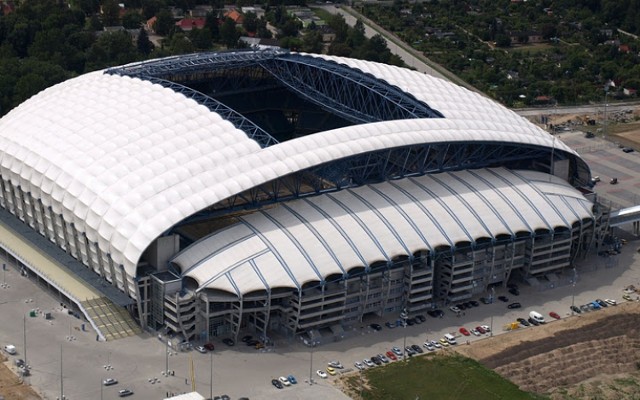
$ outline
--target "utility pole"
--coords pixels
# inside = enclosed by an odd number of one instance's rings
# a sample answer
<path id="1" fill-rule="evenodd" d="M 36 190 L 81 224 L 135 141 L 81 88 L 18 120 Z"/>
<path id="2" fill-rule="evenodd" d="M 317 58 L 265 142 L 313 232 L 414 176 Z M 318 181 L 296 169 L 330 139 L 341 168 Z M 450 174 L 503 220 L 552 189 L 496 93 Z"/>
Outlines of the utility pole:
<path id="1" fill-rule="evenodd" d="M 212 399 L 213 399 L 212 391 L 213 387 L 213 352 L 210 352 L 210 394 L 209 398 Z"/>
<path id="2" fill-rule="evenodd" d="M 60 400 L 64 400 L 63 380 L 63 347 L 61 343 L 60 348 Z"/>
<path id="3" fill-rule="evenodd" d="M 28 368 L 27 352 L 26 335 L 26 315 L 27 314 L 23 315 L 23 339 L 24 359 L 24 367 L 27 368 Z"/>

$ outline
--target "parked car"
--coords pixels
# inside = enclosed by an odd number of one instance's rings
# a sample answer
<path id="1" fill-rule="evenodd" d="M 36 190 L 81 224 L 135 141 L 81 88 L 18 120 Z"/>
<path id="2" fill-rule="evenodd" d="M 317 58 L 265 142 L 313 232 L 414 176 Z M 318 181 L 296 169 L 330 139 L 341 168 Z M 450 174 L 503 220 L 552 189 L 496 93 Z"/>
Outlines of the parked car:
<path id="1" fill-rule="evenodd" d="M 319 377 L 323 379 L 326 379 L 327 377 L 327 373 L 325 371 L 321 370 L 317 370 L 316 372 Z"/>
<path id="2" fill-rule="evenodd" d="M 392 351 L 388 351 L 387 350 L 386 355 L 389 359 L 393 361 L 397 360 L 396 354 Z"/>
<path id="3" fill-rule="evenodd" d="M 537 326 L 541 324 L 536 320 L 532 318 L 529 318 L 528 321 L 531 325 Z"/>
<path id="4" fill-rule="evenodd" d="M 107 378 L 103 380 L 103 385 L 105 386 L 109 386 L 117 384 L 119 382 L 116 379 L 112 378 Z"/>
<path id="5" fill-rule="evenodd" d="M 412 348 L 411 346 L 406 346 L 405 349 L 407 356 L 411 357 L 412 356 L 416 354 L 416 353 Z"/>
<path id="6" fill-rule="evenodd" d="M 378 354 L 377 357 L 384 363 L 389 363 L 389 358 L 388 358 L 383 354 Z"/>
<path id="7" fill-rule="evenodd" d="M 484 304 L 491 304 L 492 302 L 489 298 L 483 297 L 482 297 L 478 300 Z"/>
<path id="8" fill-rule="evenodd" d="M 590 308 L 594 309 L 595 310 L 599 310 L 603 307 L 596 301 L 592 301 L 592 302 L 588 304 Z"/>
<path id="9" fill-rule="evenodd" d="M 373 330 L 378 331 L 382 330 L 382 326 L 376 323 L 373 323 L 369 325 Z"/>
<path id="10" fill-rule="evenodd" d="M 521 308 L 521 303 L 517 302 L 513 302 L 515 303 L 510 303 L 507 307 L 510 309 L 516 309 Z"/>
<path id="11" fill-rule="evenodd" d="M 374 356 L 370 358 L 373 363 L 378 366 L 382 365 L 383 364 L 381 360 L 378 356 Z"/>
<path id="12" fill-rule="evenodd" d="M 411 348 L 415 351 L 413 352 L 418 353 L 420 354 L 424 352 L 423 351 L 420 347 L 420 346 L 414 344 L 412 346 L 411 344 Z"/>
<path id="13" fill-rule="evenodd" d="M 366 366 L 371 368 L 375 366 L 375 365 L 370 359 L 366 358 L 363 361 L 363 362 Z"/>
<path id="14" fill-rule="evenodd" d="M 448 347 L 449 345 L 449 344 L 445 338 L 441 338 L 440 340 L 439 338 L 439 342 L 442 347 Z"/>
<path id="15" fill-rule="evenodd" d="M 622 298 L 627 301 L 633 301 L 633 300 L 630 294 L 624 293 L 626 294 L 623 294 Z"/>
<path id="16" fill-rule="evenodd" d="M 292 375 L 288 375 L 287 378 L 291 384 L 297 384 L 297 382 L 296 378 Z"/>
<path id="17" fill-rule="evenodd" d="M 552 311 L 552 312 L 549 313 L 550 316 L 555 319 L 561 319 L 560 315 L 557 313 Z"/>
<path id="18" fill-rule="evenodd" d="M 522 318 L 517 318 L 517 321 L 522 325 L 526 327 L 532 326 L 531 325 L 526 319 Z"/>
<path id="19" fill-rule="evenodd" d="M 358 370 L 362 370 L 365 369 L 365 365 L 362 363 L 358 361 L 357 360 L 354 364 L 354 365 Z"/>
<path id="20" fill-rule="evenodd" d="M 475 336 L 479 336 L 482 334 L 476 329 L 474 328 L 470 330 L 470 333 L 474 335 Z"/>
<path id="21" fill-rule="evenodd" d="M 487 333 L 482 326 L 477 326 L 475 329 L 481 334 L 483 334 Z"/>
<path id="22" fill-rule="evenodd" d="M 459 330 L 459 332 L 465 336 L 470 336 L 470 333 L 466 328 L 462 327 Z"/>
<path id="23" fill-rule="evenodd" d="M 203 346 L 196 346 L 195 349 L 197 351 L 204 354 L 205 353 L 207 353 L 207 349 Z"/>
<path id="24" fill-rule="evenodd" d="M 392 329 L 396 327 L 396 324 L 392 322 L 387 321 L 386 323 L 385 321 L 385 326 L 387 326 L 387 328 Z"/>
<path id="25" fill-rule="evenodd" d="M 416 320 L 422 322 L 420 323 L 426 322 L 426 317 L 423 315 L 418 315 L 414 318 L 416 318 Z"/>
<path id="26" fill-rule="evenodd" d="M 581 314 L 582 310 L 581 312 L 580 308 L 574 305 L 573 304 L 570 308 L 570 310 L 578 314 Z"/>
<path id="27" fill-rule="evenodd" d="M 125 397 L 130 396 L 134 394 L 134 392 L 129 389 L 121 389 L 120 391 L 119 389 L 118 396 L 121 397 Z"/>
<path id="28" fill-rule="evenodd" d="M 584 312 L 587 312 L 592 310 L 588 305 L 584 304 L 585 305 L 580 305 L 580 310 Z"/>
<path id="29" fill-rule="evenodd" d="M 499 300 L 503 302 L 507 302 L 509 301 L 508 297 L 504 296 L 498 296 L 498 300 Z"/>
<path id="30" fill-rule="evenodd" d="M 17 351 L 15 345 L 8 344 L 10 345 L 4 345 L 4 351 L 9 354 L 12 355 L 16 355 L 17 353 Z"/>
<path id="31" fill-rule="evenodd" d="M 434 318 L 441 318 L 444 316 L 444 312 L 443 311 L 439 309 L 434 309 L 436 310 L 431 310 L 427 312 L 428 315 Z"/>
<path id="32" fill-rule="evenodd" d="M 336 375 L 336 369 L 332 367 L 327 367 L 326 370 L 328 374 L 334 376 L 332 375 Z"/>
<path id="33" fill-rule="evenodd" d="M 287 377 L 283 376 L 282 376 L 277 379 L 285 386 L 290 386 L 291 384 Z"/>
<path id="34" fill-rule="evenodd" d="M 431 339 L 431 344 L 437 349 L 443 348 L 442 347 L 442 346 L 438 341 L 432 340 Z"/>
<path id="35" fill-rule="evenodd" d="M 250 335 L 246 335 L 242 337 L 241 341 L 245 343 L 246 343 L 252 340 L 254 338 Z"/>
<path id="36" fill-rule="evenodd" d="M 606 298 L 608 299 L 604 299 L 605 302 L 610 305 L 613 306 L 617 305 L 617 304 L 616 300 L 610 299 Z"/>
<path id="37" fill-rule="evenodd" d="M 435 351 L 435 347 L 432 345 L 430 341 L 426 341 L 423 345 L 428 351 Z"/>
<path id="38" fill-rule="evenodd" d="M 284 387 L 284 386 L 280 381 L 276 379 L 272 379 L 271 382 L 273 386 L 279 389 L 283 389 Z"/>
<path id="39" fill-rule="evenodd" d="M 519 294 L 519 290 L 517 288 L 513 287 L 511 288 L 510 289 L 509 287 L 508 292 L 511 294 L 515 296 L 518 296 Z"/>
<path id="40" fill-rule="evenodd" d="M 595 302 L 597 302 L 600 306 L 604 308 L 607 307 L 608 307 L 608 305 L 604 300 L 600 299 L 596 299 Z"/>
<path id="41" fill-rule="evenodd" d="M 394 353 L 398 356 L 402 356 L 403 354 L 402 350 L 399 347 L 395 346 L 393 347 L 392 348 L 393 353 Z"/>
<path id="42" fill-rule="evenodd" d="M 478 307 L 480 305 L 479 302 L 474 300 L 470 300 L 469 302 L 472 306 L 473 307 Z"/>
<path id="43" fill-rule="evenodd" d="M 235 344 L 234 340 L 230 338 L 224 338 L 222 341 L 225 345 L 230 346 L 234 346 Z"/>
<path id="44" fill-rule="evenodd" d="M 457 306 L 452 306 L 448 308 L 453 312 L 456 313 L 456 314 L 461 312 L 461 309 Z"/>
<path id="45" fill-rule="evenodd" d="M 213 351 L 215 347 L 213 343 L 208 342 L 203 346 L 209 351 Z"/>

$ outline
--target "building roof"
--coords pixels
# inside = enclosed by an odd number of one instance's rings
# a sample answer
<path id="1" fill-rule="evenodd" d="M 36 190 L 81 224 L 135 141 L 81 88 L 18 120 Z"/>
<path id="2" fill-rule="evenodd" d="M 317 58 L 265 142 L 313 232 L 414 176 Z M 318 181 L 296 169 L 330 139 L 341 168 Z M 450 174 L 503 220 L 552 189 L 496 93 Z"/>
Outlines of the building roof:
<path id="1" fill-rule="evenodd" d="M 271 180 L 327 162 L 352 155 L 394 147 L 425 143 L 449 141 L 505 142 L 534 145 L 575 153 L 562 143 L 511 111 L 484 97 L 443 80 L 411 70 L 371 62 L 324 56 L 329 59 L 370 74 L 404 90 L 443 114 L 444 118 L 397 120 L 351 126 L 302 137 L 264 148 L 218 114 L 175 91 L 137 78 L 94 72 L 67 81 L 47 89 L 23 103 L 0 120 L 0 174 L 63 217 L 116 262 L 123 265 L 129 276 L 135 276 L 137 263 L 144 251 L 154 239 L 183 219 L 224 199 Z"/>
<path id="2" fill-rule="evenodd" d="M 497 168 L 434 174 L 349 189 L 323 196 L 297 200 L 239 218 L 239 222 L 192 245 L 171 260 L 186 275 L 196 280 L 200 289 L 207 288 L 230 292 L 240 297 L 250 292 L 277 287 L 299 288 L 308 282 L 323 281 L 333 274 L 346 275 L 352 268 L 368 266 L 378 261 L 389 262 L 399 256 L 410 256 L 421 251 L 451 248 L 485 239 L 513 238 L 543 230 L 552 231 L 558 228 L 571 228 L 575 222 L 593 218 L 591 202 L 561 179 L 543 173 Z"/>

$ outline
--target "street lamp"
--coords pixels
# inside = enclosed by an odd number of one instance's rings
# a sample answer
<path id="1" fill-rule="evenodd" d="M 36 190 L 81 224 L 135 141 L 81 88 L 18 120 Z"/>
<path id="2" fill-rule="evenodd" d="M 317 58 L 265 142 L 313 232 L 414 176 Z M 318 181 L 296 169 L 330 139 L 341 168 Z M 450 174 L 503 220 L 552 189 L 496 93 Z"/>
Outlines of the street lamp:
<path id="1" fill-rule="evenodd" d="M 403 323 L 403 330 L 404 334 L 403 343 L 403 350 L 402 348 L 403 359 L 406 363 L 407 358 L 406 343 L 406 330 L 408 314 L 407 313 L 406 308 L 403 308 L 402 313 L 401 311 L 400 318 L 402 319 Z"/>
<path id="2" fill-rule="evenodd" d="M 310 357 L 310 361 L 309 380 L 309 385 L 312 385 L 313 383 L 313 374 L 312 376 L 313 370 L 313 352 L 317 342 L 316 340 L 313 340 L 310 345 L 311 346 Z"/>
<path id="3" fill-rule="evenodd" d="M 573 273 L 572 292 L 572 300 L 571 313 L 572 317 L 574 315 L 575 301 L 575 290 L 577 278 L 577 272 L 575 266 L 573 269 Z"/>
<path id="4" fill-rule="evenodd" d="M 493 313 L 491 313 L 490 322 L 490 337 L 494 336 L 493 335 Z M 492 285 L 491 290 L 491 295 L 492 303 L 495 296 L 495 289 Z"/>

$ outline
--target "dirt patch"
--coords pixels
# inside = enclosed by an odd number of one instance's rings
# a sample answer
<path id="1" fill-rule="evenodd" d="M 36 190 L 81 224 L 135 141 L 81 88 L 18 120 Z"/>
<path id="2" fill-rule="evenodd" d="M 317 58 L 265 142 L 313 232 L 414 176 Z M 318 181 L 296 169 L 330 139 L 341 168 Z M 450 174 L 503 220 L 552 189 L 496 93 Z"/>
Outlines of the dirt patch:
<path id="1" fill-rule="evenodd" d="M 25 385 L 22 381 L 7 365 L 7 358 L 0 354 L 0 395 L 4 397 L 5 400 L 41 400 L 41 397 L 29 386 Z"/>
<path id="2" fill-rule="evenodd" d="M 480 362 L 516 384 L 523 390 L 539 393 L 553 394 L 552 398 L 561 399 L 568 395 L 577 398 L 635 398 L 640 396 L 639 374 L 640 364 L 640 302 L 629 302 L 602 310 L 564 319 L 533 328 L 525 328 L 458 347 L 457 351 Z M 636 395 L 619 397 L 626 391 Z M 600 392 L 593 392 L 596 387 Z"/>

